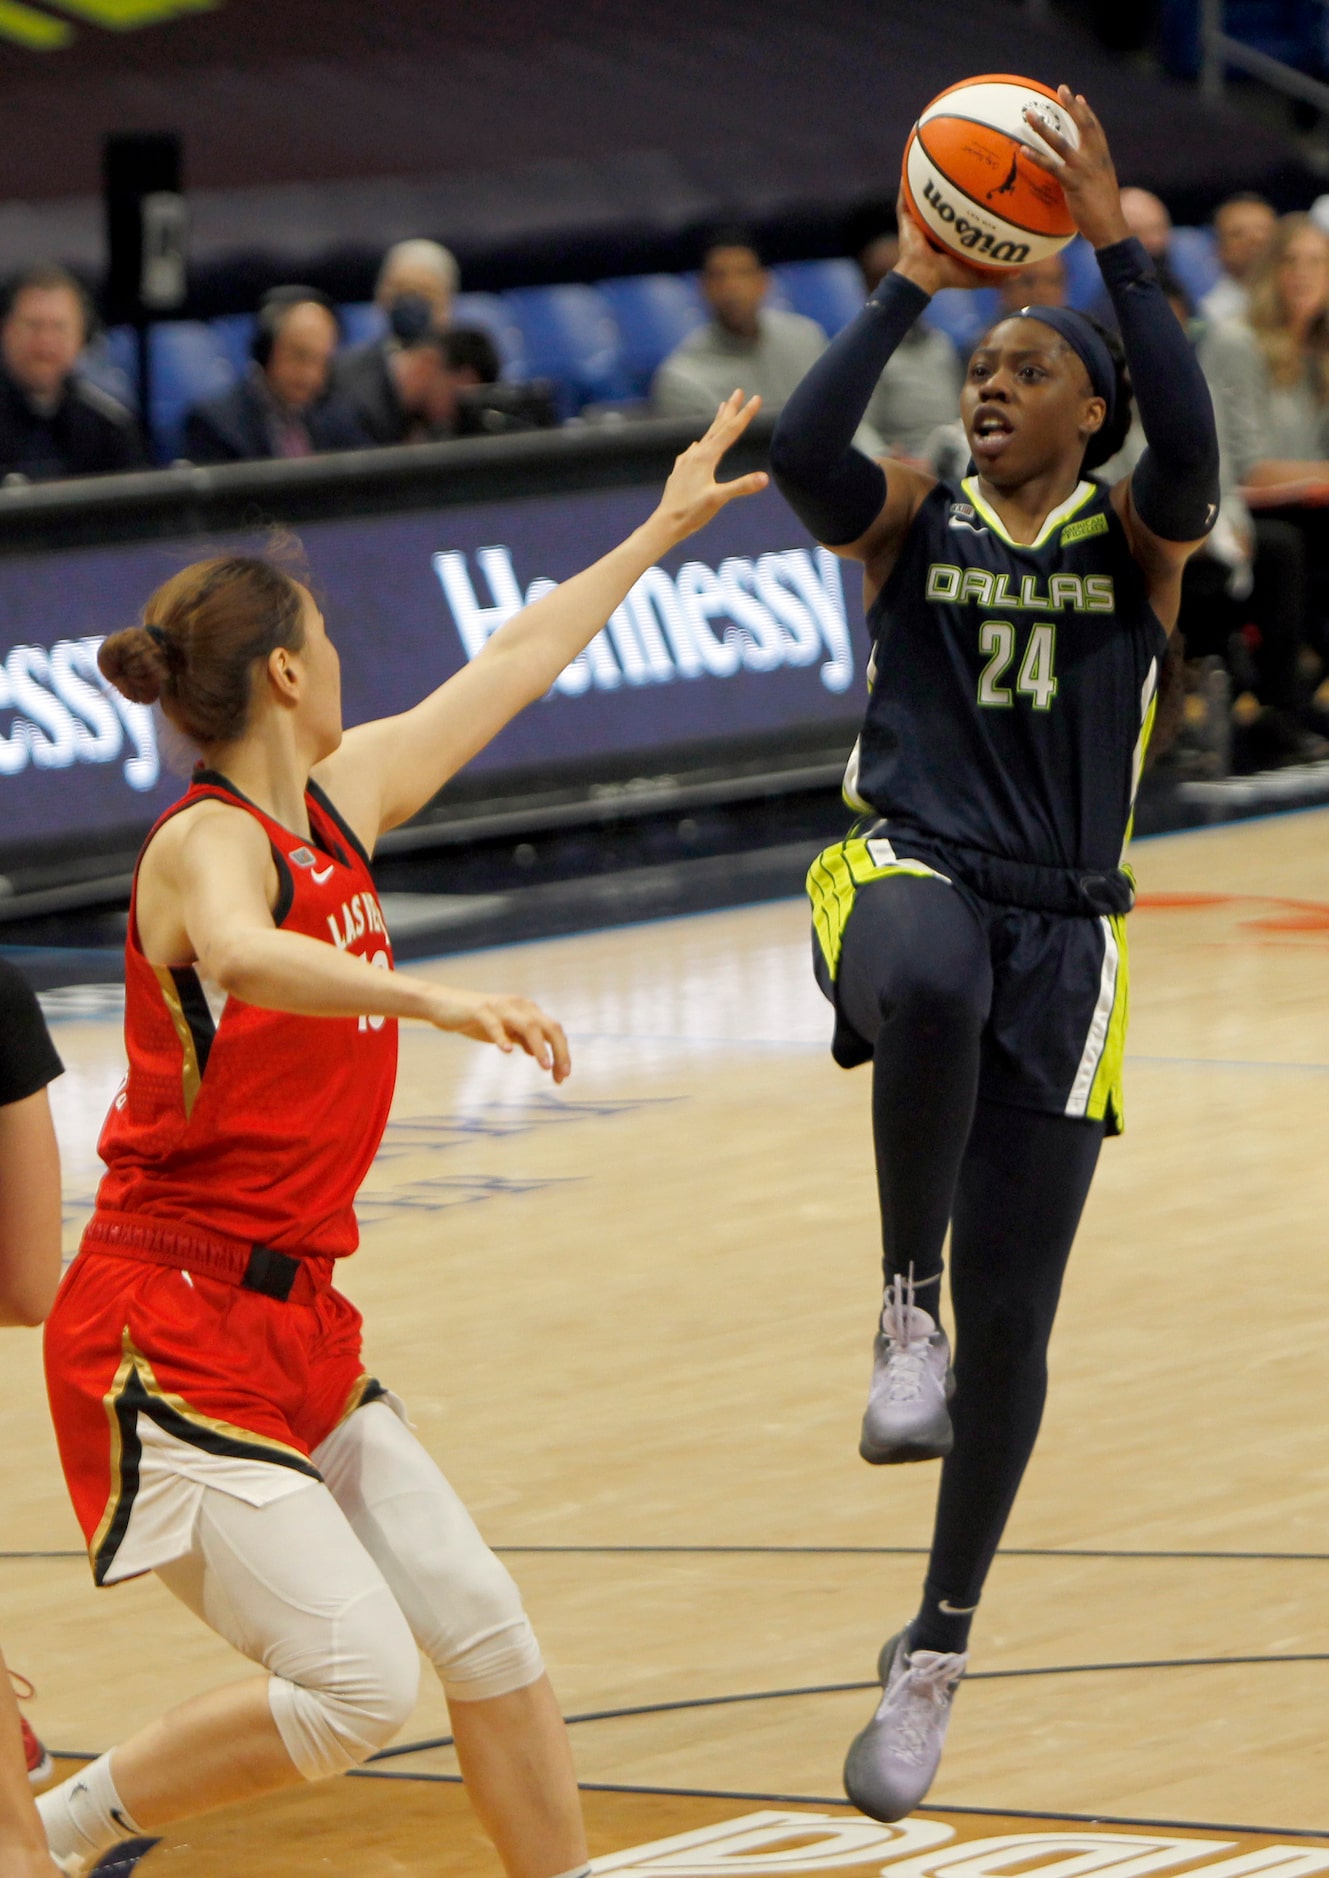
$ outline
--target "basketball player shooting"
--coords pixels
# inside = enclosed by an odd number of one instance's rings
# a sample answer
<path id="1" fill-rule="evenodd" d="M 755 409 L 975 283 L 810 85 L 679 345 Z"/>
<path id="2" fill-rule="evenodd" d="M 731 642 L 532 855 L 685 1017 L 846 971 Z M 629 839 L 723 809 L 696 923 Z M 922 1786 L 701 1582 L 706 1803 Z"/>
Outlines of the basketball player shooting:
<path id="1" fill-rule="evenodd" d="M 413 1711 L 422 1650 L 446 1689 L 458 1758 L 472 1802 L 512 1878 L 584 1874 L 588 1853 L 566 1732 L 516 1587 L 386 1389 L 363 1373 L 360 1314 L 333 1286 L 336 1262 L 358 1244 L 353 1200 L 383 1135 L 396 1077 L 396 1019 L 408 1018 L 531 1057 L 561 1083 L 571 1068 L 563 1030 L 531 1002 L 397 975 L 368 860 L 379 835 L 413 815 L 582 651 L 643 572 L 732 500 L 765 487 L 764 473 L 717 483 L 717 465 L 760 406 L 736 392 L 674 468 L 655 513 L 622 544 L 503 625 L 474 660 L 410 712 L 342 733 L 338 659 L 310 590 L 267 560 L 230 556 L 185 568 L 150 598 L 142 625 L 111 636 L 98 654 L 103 672 L 129 698 L 155 701 L 204 754 L 190 789 L 149 835 L 137 868 L 126 949 L 127 1076 L 99 1142 L 107 1168 L 80 1251 L 57 1297 L 46 1341 L 48 1387 L 64 1470 L 99 1585 L 154 1570 L 174 1595 L 266 1673 L 188 1700 L 39 1799 L 40 1814 L 59 1869 L 84 1873 L 113 1842 L 161 1830 L 195 1813 L 347 1771 L 387 1744 Z M 228 994 L 215 1029 L 200 979 Z"/>
<path id="2" fill-rule="evenodd" d="M 1120 326 L 1121 343 L 1079 312 L 1032 307 L 991 327 L 970 358 L 960 406 L 974 473 L 951 485 L 902 463 L 870 463 L 851 442 L 884 365 L 937 290 L 986 284 L 967 263 L 935 249 L 901 203 L 899 264 L 800 384 L 777 423 L 771 462 L 780 489 L 820 542 L 864 566 L 871 696 L 845 788 L 862 821 L 809 872 L 819 981 L 835 1007 L 834 1056 L 844 1066 L 873 1062 L 872 1108 L 886 1285 L 860 1451 L 874 1465 L 944 1457 L 929 1565 L 918 1615 L 880 1651 L 882 1698 L 845 1762 L 846 1791 L 863 1812 L 891 1821 L 913 1810 L 933 1782 L 981 1591 L 1036 1438 L 1046 1390 L 1046 1354 L 1064 1271 L 1105 1133 L 1119 1133 L 1127 999 L 1125 919 L 1134 895 L 1124 853 L 1185 562 L 1213 524 L 1218 498 L 1218 444 L 1206 385 L 1144 249 L 1127 231 L 1105 133 L 1085 100 L 1061 86 L 1057 100 L 1079 131 L 1076 148 L 1041 113 L 1029 114 L 1029 159 L 1059 181 L 1077 226 L 1093 247 Z M 1090 475 L 1119 446 L 1130 420 L 1123 347 L 1148 446 L 1132 476 L 1109 489 Z M 943 1241 L 950 1228 L 955 1370 L 939 1313 Z"/>

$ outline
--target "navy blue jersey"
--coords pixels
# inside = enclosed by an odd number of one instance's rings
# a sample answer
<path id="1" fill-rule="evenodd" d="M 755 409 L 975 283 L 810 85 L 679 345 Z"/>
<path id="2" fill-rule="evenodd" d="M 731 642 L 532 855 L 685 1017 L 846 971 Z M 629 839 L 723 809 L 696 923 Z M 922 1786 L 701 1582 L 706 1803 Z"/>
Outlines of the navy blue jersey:
<path id="1" fill-rule="evenodd" d="M 1119 866 L 1129 830 L 1167 636 L 1152 607 L 1106 487 L 1086 480 L 1051 514 L 1034 544 L 1015 544 L 970 477 L 961 485 L 939 483 L 928 493 L 907 534 L 897 565 L 867 616 L 873 639 L 868 713 L 844 783 L 850 805 L 885 818 L 889 829 L 1045 867 L 1106 872 Z"/>

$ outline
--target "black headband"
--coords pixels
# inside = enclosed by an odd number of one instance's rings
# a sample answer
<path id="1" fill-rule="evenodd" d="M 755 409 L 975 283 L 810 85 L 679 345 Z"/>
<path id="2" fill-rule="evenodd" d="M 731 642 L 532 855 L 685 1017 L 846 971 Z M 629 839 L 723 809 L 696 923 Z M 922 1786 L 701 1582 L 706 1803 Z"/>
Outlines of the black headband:
<path id="1" fill-rule="evenodd" d="M 1089 320 L 1074 309 L 1054 306 L 1027 306 L 1012 316 L 1040 321 L 1056 331 L 1079 357 L 1085 366 L 1094 393 L 1104 399 L 1107 407 L 1105 424 L 1110 424 L 1115 411 L 1117 392 L 1117 376 L 1115 364 L 1105 341 Z"/>

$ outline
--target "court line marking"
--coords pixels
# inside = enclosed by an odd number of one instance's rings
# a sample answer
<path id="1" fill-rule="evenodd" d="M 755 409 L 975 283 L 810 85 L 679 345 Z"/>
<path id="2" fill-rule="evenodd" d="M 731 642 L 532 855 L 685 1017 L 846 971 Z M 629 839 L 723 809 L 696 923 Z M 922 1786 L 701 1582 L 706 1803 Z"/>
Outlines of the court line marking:
<path id="1" fill-rule="evenodd" d="M 497 1544 L 490 1548 L 497 1553 L 531 1555 L 673 1555 L 798 1556 L 927 1557 L 929 1546 L 843 1546 L 704 1544 L 571 1544 Z M 998 1558 L 1191 1561 L 1202 1560 L 1246 1562 L 1329 1562 L 1329 1552 L 1275 1552 L 1208 1549 L 1044 1548 L 1000 1548 Z M 74 1550 L 0 1550 L 0 1563 L 46 1560 L 86 1561 L 86 1551 Z"/>
<path id="2" fill-rule="evenodd" d="M 519 1554 L 677 1554 L 852 1556 L 930 1556 L 929 1546 L 866 1546 L 651 1544 L 513 1544 L 493 1546 L 496 1552 Z M 1263 1562 L 1329 1562 L 1329 1553 L 1267 1552 L 1194 1549 L 1040 1548 L 1000 1547 L 998 1558 L 1038 1558 L 1149 1559 L 1185 1561 L 1206 1559 Z"/>
<path id="3" fill-rule="evenodd" d="M 1329 1830 L 1108 1815 L 1103 1813 L 1053 1812 L 1007 1807 L 991 1807 L 923 1802 L 914 1811 L 991 1818 L 1141 1827 L 1203 1833 L 1215 1832 L 1298 1839 L 1329 1840 Z M 667 1797 L 690 1797 L 815 1806 L 834 1806 L 849 1812 L 858 1811 L 845 1797 L 669 1786 L 578 1780 L 580 1791 Z M 461 1774 L 382 1769 L 369 1765 L 348 1770 L 348 1778 L 463 1785 Z M 51 1749 L 52 1759 L 93 1760 L 95 1755 Z"/>
<path id="4" fill-rule="evenodd" d="M 924 1802 L 914 1812 L 964 1815 L 985 1818 L 1059 1822 L 1068 1821 L 1090 1825 L 1134 1826 L 1202 1833 L 1215 1832 L 1316 1840 L 1329 1839 L 1329 1831 L 1109 1815 L 1104 1813 L 1052 1812 L 1027 1809 Z M 834 1806 L 856 1815 L 857 1810 L 846 1797 L 646 1785 L 598 1781 L 578 1780 L 579 1790 L 664 1797 L 691 1797 L 816 1806 Z M 363 1767 L 351 1771 L 351 1777 L 398 1780 L 421 1780 L 444 1784 L 463 1784 L 460 1774 L 399 1772 Z"/>
<path id="5" fill-rule="evenodd" d="M 829 1051 L 829 1039 L 769 1038 L 741 1035 L 723 1036 L 682 1033 L 661 1034 L 628 1032 L 618 1033 L 572 1031 L 568 1032 L 570 1042 L 580 1045 L 611 1044 L 666 1046 L 681 1050 L 698 1048 L 803 1051 Z M 1137 1064 L 1216 1069 L 1274 1071 L 1281 1070 L 1316 1074 L 1329 1073 L 1329 1062 L 1270 1059 L 1212 1059 L 1199 1056 L 1159 1055 L 1127 1051 L 1125 1059 L 1126 1064 Z"/>
<path id="6" fill-rule="evenodd" d="M 1038 1678 L 1070 1675 L 1236 1666 L 1268 1666 L 1295 1663 L 1329 1663 L 1329 1652 L 1201 1658 L 1159 1659 L 1117 1662 L 1041 1666 L 968 1672 L 965 1682 Z M 569 1714 L 563 1717 L 566 1726 L 704 1709 L 834 1694 L 879 1691 L 882 1685 L 876 1679 L 813 1685 L 685 1699 Z M 392 1746 L 369 1757 L 374 1764 L 412 1754 L 452 1747 L 455 1738 L 448 1736 Z"/>

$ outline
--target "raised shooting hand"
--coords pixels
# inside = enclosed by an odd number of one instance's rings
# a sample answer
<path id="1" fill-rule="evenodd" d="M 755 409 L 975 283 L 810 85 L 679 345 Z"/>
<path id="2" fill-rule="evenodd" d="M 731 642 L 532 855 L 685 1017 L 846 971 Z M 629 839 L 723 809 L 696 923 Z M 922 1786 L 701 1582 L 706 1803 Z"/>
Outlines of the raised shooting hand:
<path id="1" fill-rule="evenodd" d="M 1025 108 L 1025 118 L 1038 135 L 1023 147 L 1030 160 L 1056 178 L 1063 190 L 1079 230 L 1095 249 L 1105 247 L 1130 236 L 1121 208 L 1120 191 L 1104 129 L 1084 97 L 1062 84 L 1058 89 L 1058 100 L 1079 131 L 1078 147 L 1071 144 L 1052 124 L 1036 103 Z"/>

